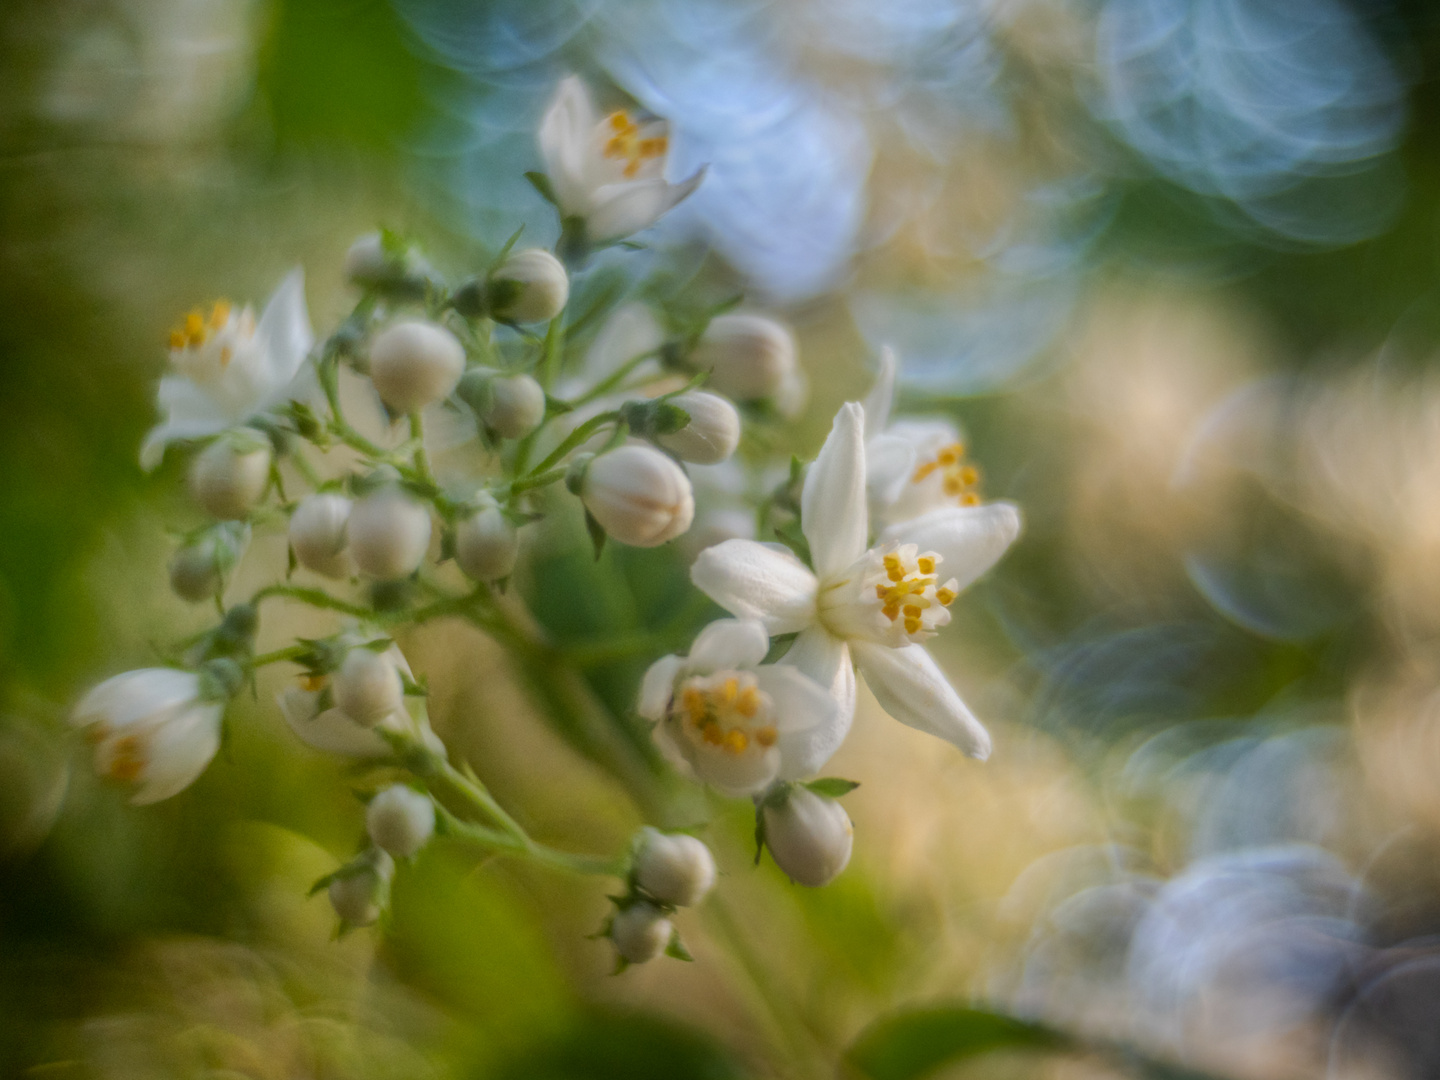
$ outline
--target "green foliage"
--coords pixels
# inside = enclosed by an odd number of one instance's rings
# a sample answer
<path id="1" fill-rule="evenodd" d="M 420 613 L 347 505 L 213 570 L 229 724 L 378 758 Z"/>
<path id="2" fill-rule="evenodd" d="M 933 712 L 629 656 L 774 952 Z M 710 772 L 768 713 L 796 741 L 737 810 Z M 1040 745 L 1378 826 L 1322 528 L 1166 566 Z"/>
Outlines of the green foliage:
<path id="1" fill-rule="evenodd" d="M 472 1074 L 474 1080 L 733 1080 L 739 1080 L 749 1074 L 719 1046 L 700 1033 L 673 1023 L 639 1013 L 597 1012 L 580 1015 L 572 1025 L 557 1037 L 545 1039 L 491 1071 Z"/>
<path id="2" fill-rule="evenodd" d="M 1069 1037 L 1046 1027 L 995 1012 L 959 1007 L 908 1011 L 885 1018 L 868 1028 L 848 1050 L 845 1060 L 853 1075 L 871 1080 L 920 1080 L 953 1063 L 1003 1050 L 1052 1052 L 1074 1048 Z"/>

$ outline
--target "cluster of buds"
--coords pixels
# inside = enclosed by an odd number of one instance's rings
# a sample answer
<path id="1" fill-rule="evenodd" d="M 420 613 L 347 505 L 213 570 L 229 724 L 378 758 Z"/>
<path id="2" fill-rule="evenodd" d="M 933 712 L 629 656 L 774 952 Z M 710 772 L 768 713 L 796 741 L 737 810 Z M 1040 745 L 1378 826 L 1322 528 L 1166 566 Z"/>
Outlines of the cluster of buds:
<path id="1" fill-rule="evenodd" d="M 648 962 L 663 954 L 687 961 L 691 958 L 671 920 L 677 908 L 699 904 L 715 884 L 717 873 L 712 854 L 703 842 L 687 834 L 668 834 L 649 827 L 641 830 L 632 846 L 632 861 L 625 895 L 611 898 L 617 907 L 602 932 L 615 946 L 619 971 L 630 965 Z"/>

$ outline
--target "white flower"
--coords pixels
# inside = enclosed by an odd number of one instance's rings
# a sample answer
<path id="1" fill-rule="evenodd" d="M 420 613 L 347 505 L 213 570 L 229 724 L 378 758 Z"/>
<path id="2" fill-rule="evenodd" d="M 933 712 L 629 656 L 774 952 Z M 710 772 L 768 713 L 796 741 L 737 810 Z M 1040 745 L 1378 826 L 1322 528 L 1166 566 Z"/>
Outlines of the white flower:
<path id="1" fill-rule="evenodd" d="M 898 364 L 894 351 L 887 346 L 881 351 L 879 375 L 865 404 L 867 481 L 873 515 L 884 525 L 915 519 L 936 510 L 960 506 L 979 506 L 979 469 L 966 460 L 963 437 L 952 421 L 944 418 L 915 418 L 889 422 Z"/>
<path id="2" fill-rule="evenodd" d="M 288 400 L 309 400 L 317 388 L 312 366 L 304 363 L 314 341 L 305 303 L 302 272 L 297 268 L 281 282 L 257 321 L 250 305 L 237 312 L 226 302 L 217 303 L 209 315 L 194 310 L 170 336 L 170 359 L 174 374 L 163 377 L 159 385 L 158 400 L 166 419 L 147 434 L 140 455 L 142 467 L 150 471 L 159 465 L 168 442 L 210 436 L 237 425 Z"/>
<path id="3" fill-rule="evenodd" d="M 356 569 L 346 550 L 347 527 L 352 507 L 351 499 L 335 493 L 315 493 L 305 497 L 296 508 L 289 521 L 288 540 L 299 564 L 325 576 L 338 579 L 350 577 Z"/>
<path id="4" fill-rule="evenodd" d="M 366 825 L 368 834 L 375 845 L 395 857 L 406 858 L 413 856 L 427 843 L 434 831 L 436 818 L 434 804 L 428 796 L 403 784 L 394 784 L 381 791 L 372 798 L 366 809 Z"/>
<path id="5" fill-rule="evenodd" d="M 611 924 L 610 935 L 618 953 L 627 962 L 633 964 L 645 963 L 661 955 L 668 945 L 673 935 L 673 925 L 658 907 L 645 901 L 636 901 L 616 913 Z"/>
<path id="6" fill-rule="evenodd" d="M 730 402 L 720 396 L 702 391 L 690 391 L 669 399 L 670 403 L 686 411 L 690 419 L 682 430 L 657 436 L 655 442 L 688 463 L 711 465 L 725 461 L 734 453 L 739 444 L 741 433 L 741 422 L 738 412 Z"/>
<path id="7" fill-rule="evenodd" d="M 456 387 L 464 371 L 465 353 L 463 345 L 448 329 L 433 322 L 412 319 L 394 323 L 379 334 L 372 343 L 369 354 L 369 373 L 376 390 L 389 410 L 396 415 L 418 411 L 447 397 Z"/>
<path id="8" fill-rule="evenodd" d="M 100 775 L 137 785 L 131 801 L 142 805 L 168 798 L 191 784 L 204 770 L 219 749 L 225 697 L 206 693 L 201 674 L 167 668 L 148 668 L 117 675 L 96 686 L 77 704 L 71 722 L 89 728 L 88 735 L 96 747 L 95 766 Z"/>
<path id="9" fill-rule="evenodd" d="M 675 462 L 659 451 L 646 445 L 628 444 L 598 456 L 589 464 L 578 492 L 586 507 L 608 534 L 621 543 L 641 547 L 658 546 L 682 534 L 691 524 L 694 511 L 693 493 L 688 478 Z"/>
<path id="10" fill-rule="evenodd" d="M 538 135 L 539 148 L 562 216 L 584 218 L 588 240 L 595 245 L 617 240 L 646 228 L 698 187 L 704 170 L 677 184 L 667 182 L 664 175 L 669 149 L 668 124 L 661 119 L 638 124 L 625 109 L 599 118 L 584 83 L 575 75 L 562 80 L 542 121 Z"/>
<path id="11" fill-rule="evenodd" d="M 748 619 L 723 619 L 710 623 L 697 637 L 687 658 L 669 655 L 657 660 L 644 676 L 637 710 L 642 717 L 655 723 L 654 739 L 667 758 L 685 773 L 728 794 L 742 797 L 762 790 L 777 778 L 788 779 L 811 775 L 830 753 L 815 761 L 815 747 L 837 744 L 849 717 L 840 716 L 840 706 L 823 687 L 792 666 L 761 664 L 769 648 L 769 637 L 762 622 Z"/>
<path id="12" fill-rule="evenodd" d="M 492 312 L 495 316 L 523 323 L 548 321 L 559 315 L 564 308 L 569 296 L 569 280 L 564 267 L 554 255 L 544 249 L 534 248 L 512 254 L 495 270 L 489 285 Z"/>
<path id="13" fill-rule="evenodd" d="M 799 633 L 784 659 L 829 688 L 841 704 L 842 722 L 826 733 L 829 740 L 812 748 L 817 759 L 800 776 L 819 768 L 840 743 L 854 714 L 855 681 L 851 658 L 885 711 L 903 723 L 946 739 L 973 757 L 988 757 L 991 740 L 920 643 L 949 621 L 948 606 L 959 592 L 994 565 L 1020 531 L 1019 511 L 1008 502 L 940 510 L 881 532 L 875 547 L 867 549 L 868 525 L 863 408 L 852 402 L 841 407 L 825 445 L 807 473 L 801 497 L 802 528 L 812 556 L 813 571 L 782 546 L 734 539 L 702 551 L 691 568 L 692 581 L 705 593 L 737 617 L 762 621 L 771 635 Z"/>
<path id="14" fill-rule="evenodd" d="M 773 804 L 767 801 L 762 808 L 766 844 L 777 864 L 794 882 L 811 887 L 819 887 L 829 883 L 849 864 L 853 845 L 853 827 L 847 814 L 838 801 L 819 795 L 798 784 L 788 790 L 783 799 Z"/>
<path id="15" fill-rule="evenodd" d="M 691 906 L 701 901 L 714 885 L 717 873 L 713 857 L 708 847 L 697 838 L 684 834 L 666 834 L 647 826 L 642 832 L 641 845 L 635 860 L 634 871 L 636 885 L 650 896 L 662 902 L 679 906 Z"/>

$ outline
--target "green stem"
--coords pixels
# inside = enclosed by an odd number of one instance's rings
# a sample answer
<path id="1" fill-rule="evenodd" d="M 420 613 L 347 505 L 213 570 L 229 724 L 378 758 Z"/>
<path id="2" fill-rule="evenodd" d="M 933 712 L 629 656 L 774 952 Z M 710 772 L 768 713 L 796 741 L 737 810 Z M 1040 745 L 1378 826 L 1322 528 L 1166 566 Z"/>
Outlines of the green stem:
<path id="1" fill-rule="evenodd" d="M 298 643 L 251 657 L 248 665 L 252 670 L 261 667 L 274 663 L 296 659 L 307 651 L 308 647 Z"/>
<path id="2" fill-rule="evenodd" d="M 602 427 L 617 420 L 620 414 L 615 411 L 608 411 L 588 419 L 573 430 L 556 449 L 532 470 L 530 475 L 541 473 L 553 468 L 568 454 L 583 443 Z"/>
<path id="3" fill-rule="evenodd" d="M 630 359 L 573 402 L 576 407 L 586 404 L 604 395 L 621 384 L 630 373 L 643 362 L 659 355 L 661 351 L 657 348 L 642 353 Z"/>
<path id="4" fill-rule="evenodd" d="M 526 491 L 546 486 L 564 479 L 568 471 L 566 468 L 558 468 L 543 472 L 534 473 L 516 480 L 511 485 L 510 489 L 512 496 L 517 495 Z"/>
<path id="5" fill-rule="evenodd" d="M 371 441 L 350 425 L 344 416 L 339 396 L 338 379 L 338 360 L 332 359 L 320 365 L 321 370 L 320 381 L 332 415 L 328 427 L 331 433 L 347 445 L 370 457 L 383 460 L 389 458 L 389 452 Z"/>
<path id="6" fill-rule="evenodd" d="M 565 336 L 563 314 L 550 320 L 543 343 L 543 349 L 540 370 L 540 382 L 547 391 L 552 387 L 558 377 Z"/>
<path id="7" fill-rule="evenodd" d="M 411 440 L 414 444 L 414 463 L 416 471 L 420 479 L 432 487 L 437 487 L 424 444 L 424 436 L 423 421 L 421 415 L 418 411 L 413 411 L 408 415 Z"/>
<path id="8" fill-rule="evenodd" d="M 304 587 L 277 583 L 262 588 L 252 596 L 251 603 L 256 604 L 265 599 L 272 597 L 281 597 L 301 602 L 318 608 L 336 611 L 359 618 L 374 619 L 377 614 L 370 609 L 341 600 L 318 588 Z"/>
<path id="9" fill-rule="evenodd" d="M 459 820 L 442 809 L 441 813 L 444 824 L 444 834 L 475 844 L 489 852 L 517 856 L 547 867 L 580 874 L 623 877 L 626 871 L 625 860 L 621 858 L 580 854 L 561 851 L 528 839 L 522 840 L 483 826 Z"/>

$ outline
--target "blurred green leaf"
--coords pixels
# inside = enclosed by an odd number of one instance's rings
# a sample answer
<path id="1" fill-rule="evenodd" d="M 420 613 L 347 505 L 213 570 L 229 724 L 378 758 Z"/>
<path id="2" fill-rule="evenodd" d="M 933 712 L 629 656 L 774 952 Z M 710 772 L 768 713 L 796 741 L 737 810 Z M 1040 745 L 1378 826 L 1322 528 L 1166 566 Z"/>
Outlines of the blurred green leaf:
<path id="1" fill-rule="evenodd" d="M 853 1074 L 875 1080 L 918 1080 L 945 1065 L 1001 1050 L 1061 1051 L 1074 1046 L 1069 1037 L 1055 1030 L 995 1012 L 958 1007 L 909 1011 L 882 1019 L 866 1030 L 847 1052 L 845 1062 Z"/>
<path id="2" fill-rule="evenodd" d="M 720 1046 L 698 1032 L 657 1018 L 635 1014 L 601 1012 L 583 1016 L 561 1036 L 547 1039 L 485 1075 L 497 1080 L 727 1080 L 748 1075 Z"/>

